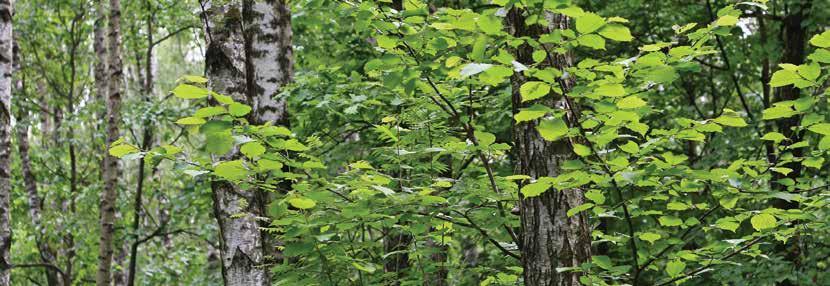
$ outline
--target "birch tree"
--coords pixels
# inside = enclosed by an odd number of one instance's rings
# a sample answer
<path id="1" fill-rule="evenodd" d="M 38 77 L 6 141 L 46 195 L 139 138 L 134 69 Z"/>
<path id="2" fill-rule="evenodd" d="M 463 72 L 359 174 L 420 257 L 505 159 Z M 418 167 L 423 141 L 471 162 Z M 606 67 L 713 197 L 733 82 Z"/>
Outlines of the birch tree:
<path id="1" fill-rule="evenodd" d="M 111 278 L 111 267 L 113 256 L 113 242 L 115 218 L 115 212 L 119 174 L 117 157 L 105 156 L 104 165 L 104 189 L 101 196 L 100 215 L 101 234 L 99 245 L 99 262 L 96 280 L 97 285 L 106 286 L 110 284 Z M 120 121 L 120 108 L 122 92 L 122 79 L 123 74 L 121 52 L 120 10 L 121 6 L 120 0 L 110 0 L 109 28 L 108 43 L 109 47 L 108 62 L 109 75 L 107 101 L 107 145 L 109 146 L 118 139 L 119 135 L 118 125 Z"/>
<path id="2" fill-rule="evenodd" d="M 2 0 L 0 4 L 0 285 L 10 285 L 10 272 L 12 265 L 10 251 L 12 240 L 10 199 L 11 200 L 11 99 L 13 60 L 13 38 L 12 21 L 14 0 Z"/>
<path id="3" fill-rule="evenodd" d="M 291 46 L 290 13 L 284 1 L 228 1 L 219 5 L 209 1 L 203 4 L 207 42 L 206 71 L 212 90 L 230 96 L 235 100 L 248 103 L 253 109 L 248 120 L 255 123 L 269 122 L 287 125 L 286 102 L 278 97 L 281 87 L 291 80 L 293 63 Z M 263 215 L 268 195 L 255 189 L 242 190 L 225 181 L 214 181 L 212 185 L 215 216 L 220 228 L 222 273 L 226 285 L 270 285 L 269 270 L 261 265 L 267 261 L 269 255 L 276 255 L 275 249 L 264 232 L 260 231 L 260 223 L 257 218 Z M 224 156 L 230 158 L 240 155 L 236 150 Z"/>

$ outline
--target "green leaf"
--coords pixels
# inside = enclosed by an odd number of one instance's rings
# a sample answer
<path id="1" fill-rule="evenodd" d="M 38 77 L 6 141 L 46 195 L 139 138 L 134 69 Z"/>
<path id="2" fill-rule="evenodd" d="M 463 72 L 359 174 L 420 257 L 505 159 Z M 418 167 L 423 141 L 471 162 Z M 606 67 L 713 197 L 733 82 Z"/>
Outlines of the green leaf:
<path id="1" fill-rule="evenodd" d="M 591 33 L 595 31 L 605 25 L 605 20 L 600 16 L 596 14 L 588 12 L 583 14 L 576 19 L 576 29 L 579 33 L 586 34 Z"/>
<path id="2" fill-rule="evenodd" d="M 735 116 L 730 116 L 724 115 L 714 119 L 713 121 L 719 124 L 724 126 L 737 127 L 743 127 L 747 126 L 747 124 L 742 118 Z"/>
<path id="3" fill-rule="evenodd" d="M 397 40 L 394 38 L 386 36 L 381 35 L 376 37 L 376 40 L 378 47 L 388 50 L 394 50 L 397 45 Z"/>
<path id="4" fill-rule="evenodd" d="M 628 42 L 634 40 L 628 28 L 622 25 L 616 24 L 609 24 L 602 27 L 598 33 L 604 37 L 615 41 L 622 42 Z"/>
<path id="5" fill-rule="evenodd" d="M 750 221 L 754 229 L 760 231 L 766 229 L 774 228 L 777 223 L 777 219 L 773 215 L 765 213 L 761 213 L 752 217 Z"/>
<path id="6" fill-rule="evenodd" d="M 573 152 L 582 157 L 586 157 L 592 153 L 590 148 L 588 146 L 581 144 L 577 143 L 573 143 Z"/>
<path id="7" fill-rule="evenodd" d="M 639 153 L 640 149 L 638 144 L 632 141 L 628 141 L 626 144 L 619 146 L 621 150 L 622 150 L 628 153 L 634 154 Z"/>
<path id="8" fill-rule="evenodd" d="M 198 110 L 194 113 L 194 117 L 198 117 L 205 118 L 223 114 L 227 112 L 226 111 L 224 107 L 220 106 L 213 106 L 209 107 L 205 107 Z"/>
<path id="9" fill-rule="evenodd" d="M 662 216 L 658 218 L 658 221 L 661 225 L 669 227 L 682 225 L 683 223 L 682 219 L 679 218 L 675 216 Z"/>
<path id="10" fill-rule="evenodd" d="M 230 96 L 222 95 L 214 92 L 210 92 L 211 96 L 220 103 L 223 104 L 230 104 L 234 103 L 234 101 Z"/>
<path id="11" fill-rule="evenodd" d="M 599 50 L 605 50 L 605 40 L 598 35 L 594 34 L 586 34 L 578 37 L 577 41 L 580 45 Z"/>
<path id="12" fill-rule="evenodd" d="M 818 49 L 807 58 L 811 60 L 822 63 L 830 63 L 830 50 L 822 49 Z"/>
<path id="13" fill-rule="evenodd" d="M 310 160 L 302 163 L 304 164 L 302 165 L 303 169 L 323 169 L 326 167 L 325 166 L 322 162 L 314 160 Z"/>
<path id="14" fill-rule="evenodd" d="M 491 133 L 486 132 L 478 130 L 474 132 L 474 136 L 477 138 L 479 145 L 484 146 L 488 146 L 494 143 L 496 139 L 495 135 Z"/>
<path id="15" fill-rule="evenodd" d="M 810 63 L 812 64 L 807 64 L 799 65 L 797 71 L 798 74 L 804 78 L 810 81 L 814 81 L 820 76 L 821 70 L 820 66 L 816 63 Z"/>
<path id="16" fill-rule="evenodd" d="M 272 160 L 266 159 L 260 159 L 257 163 L 261 170 L 265 171 L 266 170 L 280 170 L 283 168 L 283 164 L 280 162 Z"/>
<path id="17" fill-rule="evenodd" d="M 543 116 L 549 112 L 550 108 L 539 104 L 535 104 L 529 107 L 520 109 L 519 113 L 515 114 L 514 117 L 517 123 L 529 121 L 537 119 Z"/>
<path id="18" fill-rule="evenodd" d="M 581 212 L 592 208 L 595 205 L 592 203 L 585 203 L 576 207 L 572 208 L 566 212 L 567 217 L 571 217 Z"/>
<path id="19" fill-rule="evenodd" d="M 822 34 L 816 35 L 811 38 L 810 43 L 811 44 L 817 47 L 823 48 L 827 48 L 830 47 L 830 30 L 823 32 Z"/>
<path id="20" fill-rule="evenodd" d="M 181 80 L 188 82 L 200 84 L 203 84 L 208 82 L 208 79 L 204 77 L 200 76 L 192 75 L 186 75 L 182 77 Z"/>
<path id="21" fill-rule="evenodd" d="M 717 26 L 735 26 L 738 22 L 739 18 L 731 15 L 725 15 L 721 17 L 715 22 L 716 27 Z"/>
<path id="22" fill-rule="evenodd" d="M 774 141 L 776 144 L 787 138 L 782 134 L 777 132 L 770 132 L 766 134 L 760 139 L 770 141 Z"/>
<path id="23" fill-rule="evenodd" d="M 800 80 L 801 80 L 801 76 L 798 75 L 797 72 L 789 70 L 782 70 L 784 69 L 776 71 L 773 75 L 769 83 L 771 87 L 779 87 L 793 84 Z"/>
<path id="24" fill-rule="evenodd" d="M 821 169 L 825 160 L 821 157 L 810 157 L 805 159 L 802 163 L 803 166 L 817 169 Z"/>
<path id="25" fill-rule="evenodd" d="M 504 177 L 504 179 L 511 181 L 520 180 L 524 180 L 531 179 L 531 177 L 527 175 L 512 175 Z"/>
<path id="26" fill-rule="evenodd" d="M 716 221 L 715 226 L 718 228 L 731 231 L 731 232 L 735 232 L 740 225 L 734 218 L 730 217 L 725 217 L 727 218 L 721 218 Z"/>
<path id="27" fill-rule="evenodd" d="M 203 119 L 198 117 L 186 117 L 180 119 L 176 121 L 177 124 L 184 125 L 200 125 L 205 123 L 207 122 Z"/>
<path id="28" fill-rule="evenodd" d="M 555 141 L 559 139 L 563 136 L 567 134 L 568 128 L 566 124 L 563 119 L 559 118 L 550 119 L 542 120 L 536 128 L 537 130 L 544 139 L 548 141 Z"/>
<path id="29" fill-rule="evenodd" d="M 207 133 L 205 141 L 205 150 L 212 154 L 225 154 L 229 152 L 233 148 L 234 144 L 234 140 L 230 133 L 231 132 L 210 132 L 212 133 Z"/>
<path id="30" fill-rule="evenodd" d="M 827 150 L 830 149 L 830 135 L 826 135 L 828 136 L 824 136 L 820 141 L 818 145 L 818 148 L 823 151 L 823 150 Z"/>
<path id="31" fill-rule="evenodd" d="M 763 111 L 763 115 L 762 120 L 770 120 L 782 118 L 786 118 L 791 117 L 800 113 L 793 109 L 792 104 L 787 105 L 781 104 L 779 105 L 775 105 L 772 107 L 768 108 Z"/>
<path id="32" fill-rule="evenodd" d="M 676 259 L 669 261 L 666 265 L 666 272 L 669 276 L 673 278 L 679 276 L 685 270 L 686 266 L 686 264 L 682 261 L 678 259 Z"/>
<path id="33" fill-rule="evenodd" d="M 586 198 L 592 201 L 596 204 L 599 205 L 604 203 L 606 199 L 602 192 L 594 189 L 589 191 L 584 194 Z"/>
<path id="34" fill-rule="evenodd" d="M 819 123 L 808 127 L 808 130 L 819 134 L 826 135 L 830 135 L 830 123 Z"/>
<path id="35" fill-rule="evenodd" d="M 294 207 L 298 209 L 310 209 L 316 206 L 316 202 L 313 200 L 308 198 L 302 197 L 295 197 L 288 200 L 289 204 Z"/>
<path id="36" fill-rule="evenodd" d="M 230 181 L 238 181 L 243 179 L 247 177 L 247 170 L 244 166 L 242 160 L 235 160 L 233 161 L 227 161 L 219 163 L 214 169 L 214 174 L 220 177 Z"/>
<path id="37" fill-rule="evenodd" d="M 544 50 L 537 50 L 532 53 L 532 59 L 537 63 L 544 61 L 547 57 L 547 52 Z"/>
<path id="38" fill-rule="evenodd" d="M 289 129 L 283 126 L 268 126 L 260 128 L 257 132 L 257 133 L 264 137 L 277 136 L 289 137 L 293 134 L 292 133 Z"/>
<path id="39" fill-rule="evenodd" d="M 624 98 L 620 100 L 616 103 L 617 107 L 621 109 L 630 109 L 639 108 L 645 106 L 647 103 L 636 95 L 632 95 Z"/>
<path id="40" fill-rule="evenodd" d="M 535 197 L 545 192 L 551 187 L 549 183 L 547 182 L 542 182 L 538 181 L 533 183 L 526 185 L 521 188 L 521 193 L 526 197 Z"/>
<path id="41" fill-rule="evenodd" d="M 525 102 L 537 99 L 545 96 L 551 91 L 550 85 L 544 82 L 538 81 L 528 81 L 520 86 L 520 94 L 522 98 L 522 102 Z"/>
<path id="42" fill-rule="evenodd" d="M 246 115 L 251 112 L 252 108 L 249 106 L 244 104 L 238 103 L 233 103 L 228 106 L 228 110 L 231 115 L 235 117 L 241 117 Z"/>
<path id="43" fill-rule="evenodd" d="M 377 269 L 377 267 L 373 264 L 371 263 L 363 264 L 356 262 L 352 262 L 352 265 L 357 269 L 364 272 L 370 273 L 374 273 Z"/>
<path id="44" fill-rule="evenodd" d="M 492 35 L 496 35 L 502 32 L 502 19 L 494 16 L 486 16 L 482 15 L 482 16 L 478 18 L 477 24 L 480 29 L 486 34 Z"/>
<path id="45" fill-rule="evenodd" d="M 254 158 L 260 156 L 265 153 L 266 149 L 263 145 L 256 141 L 252 141 L 244 144 L 241 146 L 240 150 L 243 154 L 249 158 Z"/>
<path id="46" fill-rule="evenodd" d="M 291 139 L 285 141 L 282 147 L 287 150 L 299 152 L 301 152 L 309 150 L 309 148 L 297 140 L 295 139 Z"/>
<path id="47" fill-rule="evenodd" d="M 625 91 L 623 86 L 620 84 L 603 84 L 594 89 L 594 92 L 598 94 L 603 96 L 616 97 L 620 97 L 625 95 Z"/>
<path id="48" fill-rule="evenodd" d="M 203 88 L 187 84 L 181 84 L 172 90 L 172 92 L 176 97 L 184 99 L 195 99 L 204 98 L 209 95 L 209 91 Z"/>
<path id="49" fill-rule="evenodd" d="M 121 158 L 129 154 L 135 153 L 140 151 L 138 148 L 129 144 L 121 143 L 123 144 L 119 144 L 112 146 L 109 150 L 109 154 L 114 157 Z"/>
<path id="50" fill-rule="evenodd" d="M 606 256 L 602 255 L 604 256 L 592 256 L 592 263 L 603 269 L 607 270 L 613 268 L 613 263 L 610 258 L 610 257 Z"/>
<path id="51" fill-rule="evenodd" d="M 661 238 L 661 235 L 656 233 L 648 232 L 644 232 L 646 233 L 640 233 L 638 236 L 641 240 L 649 242 L 650 244 L 654 244 L 653 243 Z"/>

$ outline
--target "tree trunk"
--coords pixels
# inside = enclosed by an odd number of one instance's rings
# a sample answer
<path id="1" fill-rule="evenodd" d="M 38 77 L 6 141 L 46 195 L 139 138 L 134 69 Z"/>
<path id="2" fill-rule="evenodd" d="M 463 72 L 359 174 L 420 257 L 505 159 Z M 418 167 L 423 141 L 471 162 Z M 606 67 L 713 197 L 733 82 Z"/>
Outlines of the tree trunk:
<path id="1" fill-rule="evenodd" d="M 14 0 L 0 0 L 0 285 L 10 285 L 10 276 L 11 262 L 10 250 L 12 239 L 10 199 L 11 195 L 11 121 L 11 98 L 13 63 L 13 43 L 12 20 Z"/>
<path id="2" fill-rule="evenodd" d="M 277 97 L 280 89 L 292 79 L 293 63 L 291 44 L 290 13 L 284 1 L 270 1 L 232 0 L 213 5 L 212 1 L 207 1 L 204 6 L 205 27 L 208 47 L 206 53 L 206 71 L 212 90 L 232 97 L 237 101 L 248 103 L 254 108 L 248 120 L 256 124 L 268 122 L 287 125 L 287 115 L 285 101 Z M 213 181 L 212 185 L 214 204 L 214 214 L 220 227 L 222 272 L 225 285 L 270 285 L 269 269 L 262 267 L 270 253 L 277 254 L 276 249 L 266 233 L 260 230 L 256 217 L 263 216 L 268 194 L 257 190 L 241 190 L 224 181 Z M 226 159 L 240 156 L 237 151 L 225 156 Z M 231 217 L 239 213 L 246 214 L 241 217 Z"/>
<path id="3" fill-rule="evenodd" d="M 520 199 L 520 205 L 522 232 L 521 246 L 525 285 L 580 285 L 578 281 L 579 274 L 572 272 L 557 273 L 556 268 L 578 266 L 590 259 L 590 230 L 585 213 L 569 217 L 565 214 L 569 209 L 583 204 L 584 200 L 581 189 L 557 190 L 552 189 L 537 197 Z M 515 174 L 523 174 L 536 178 L 546 176 L 556 176 L 560 174 L 560 165 L 566 160 L 573 158 L 573 154 L 567 141 L 552 142 L 544 140 L 536 130 L 537 121 L 533 121 L 513 125 L 514 149 L 516 161 Z M 512 9 L 508 16 L 508 22 L 515 37 L 526 36 L 537 37 L 551 29 L 567 29 L 569 25 L 568 16 L 548 14 L 549 27 L 533 26 L 525 26 L 525 20 L 519 9 Z M 512 98 L 514 114 L 518 113 L 519 109 L 530 105 L 521 101 L 519 87 L 527 80 L 517 72 L 512 78 L 513 90 Z M 562 95 L 552 94 L 536 102 L 554 108 L 565 108 L 566 102 Z M 532 63 L 532 48 L 526 44 L 516 49 L 516 59 L 525 64 Z M 573 64 L 570 54 L 552 56 L 552 66 L 561 70 Z M 564 80 L 564 91 L 568 92 L 572 83 Z"/>
<path id="4" fill-rule="evenodd" d="M 806 50 L 807 36 L 807 26 L 802 24 L 807 20 L 812 5 L 811 1 L 801 1 L 801 3 L 795 3 L 788 8 L 788 12 L 782 21 L 782 27 L 781 40 L 783 52 L 779 63 L 785 63 L 797 65 L 803 64 Z M 801 117 L 797 116 L 779 119 L 775 122 L 779 131 L 792 142 L 797 142 L 801 141 L 802 134 L 793 129 L 799 126 Z M 802 174 L 801 162 L 792 162 L 784 166 L 793 170 L 786 177 L 778 173 L 773 173 L 772 187 L 780 191 L 785 192 L 787 187 L 777 183 L 777 179 L 790 178 L 794 180 Z M 792 85 L 780 87 L 775 90 L 776 101 L 797 100 L 800 96 L 800 90 Z M 779 199 L 774 202 L 775 207 L 786 209 L 791 209 L 799 207 L 797 202 L 791 202 Z M 793 156 L 797 158 L 802 157 L 802 148 L 796 148 L 791 150 Z"/>
<path id="5" fill-rule="evenodd" d="M 100 101 L 104 101 L 107 93 L 107 56 L 106 23 L 106 17 L 104 0 L 95 0 L 96 17 L 94 23 L 94 29 L 93 48 L 97 60 L 94 66 L 94 82 L 96 94 L 96 98 Z"/>
<path id="6" fill-rule="evenodd" d="M 799 65 L 804 63 L 808 37 L 807 32 L 808 25 L 803 24 L 808 20 L 809 13 L 812 8 L 812 1 L 795 1 L 790 4 L 782 21 L 781 33 L 782 53 L 780 63 Z M 803 136 L 802 132 L 795 130 L 800 124 L 801 116 L 795 116 L 787 118 L 778 119 L 775 123 L 780 133 L 793 142 L 800 142 Z M 793 264 L 796 274 L 801 266 L 800 258 L 802 250 L 799 243 L 789 243 L 776 245 L 776 251 L 784 255 L 785 260 Z M 775 172 L 771 181 L 771 187 L 776 190 L 787 193 L 787 186 L 779 184 L 778 180 L 789 178 L 795 180 L 802 176 L 802 164 L 797 161 L 785 164 L 784 166 L 793 170 L 787 176 Z M 775 93 L 776 101 L 798 100 L 801 95 L 800 90 L 792 85 L 776 88 Z M 780 209 L 798 209 L 799 202 L 775 199 L 772 205 Z M 803 155 L 803 148 L 796 148 L 791 150 L 793 157 L 800 159 Z M 797 281 L 788 279 L 776 284 L 781 286 L 798 285 Z M 801 239 L 796 237 L 796 241 Z"/>
<path id="7" fill-rule="evenodd" d="M 107 154 L 104 160 L 104 187 L 101 198 L 100 209 L 100 215 L 101 233 L 99 247 L 99 262 L 96 280 L 97 286 L 109 286 L 111 278 L 111 267 L 113 255 L 113 244 L 115 212 L 119 172 L 118 167 L 118 159 Z M 109 75 L 107 105 L 107 149 L 119 136 L 118 125 L 120 121 L 120 109 L 122 90 L 122 78 L 123 74 L 121 54 L 120 15 L 120 0 L 110 0 L 109 29 L 109 48 L 108 65 Z"/>

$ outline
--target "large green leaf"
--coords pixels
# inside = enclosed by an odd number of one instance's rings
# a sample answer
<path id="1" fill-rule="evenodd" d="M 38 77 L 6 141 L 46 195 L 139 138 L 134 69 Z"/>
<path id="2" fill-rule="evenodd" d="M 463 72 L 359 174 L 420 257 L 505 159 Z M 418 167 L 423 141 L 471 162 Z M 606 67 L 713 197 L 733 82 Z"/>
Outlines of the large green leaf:
<path id="1" fill-rule="evenodd" d="M 774 228 L 776 226 L 777 220 L 773 215 L 765 213 L 761 213 L 752 217 L 750 221 L 754 229 L 758 230 L 758 231 L 766 229 Z"/>
<path id="2" fill-rule="evenodd" d="M 576 19 L 576 30 L 580 33 L 585 34 L 592 33 L 600 28 L 605 24 L 605 20 L 600 16 L 596 14 L 588 12 L 583 14 Z"/>
<path id="3" fill-rule="evenodd" d="M 598 33 L 602 36 L 609 39 L 616 41 L 623 42 L 628 42 L 634 40 L 628 28 L 622 25 L 616 24 L 609 24 L 602 27 Z"/>
<path id="4" fill-rule="evenodd" d="M 220 177 L 230 181 L 238 181 L 243 179 L 247 177 L 248 172 L 241 160 L 230 161 L 222 162 L 216 165 L 214 169 L 214 174 Z"/>
<path id="5" fill-rule="evenodd" d="M 172 90 L 172 92 L 176 97 L 184 99 L 195 99 L 204 98 L 209 95 L 209 91 L 203 88 L 188 84 L 181 84 Z"/>
<path id="6" fill-rule="evenodd" d="M 541 120 L 539 124 L 536 129 L 545 140 L 550 141 L 554 141 L 558 140 L 568 133 L 568 127 L 563 119 L 559 118 L 549 119 Z"/>
<path id="7" fill-rule="evenodd" d="M 543 97 L 549 93 L 551 89 L 549 84 L 544 82 L 536 81 L 530 81 L 523 84 L 520 88 L 520 94 L 522 98 L 522 102 L 534 100 Z"/>

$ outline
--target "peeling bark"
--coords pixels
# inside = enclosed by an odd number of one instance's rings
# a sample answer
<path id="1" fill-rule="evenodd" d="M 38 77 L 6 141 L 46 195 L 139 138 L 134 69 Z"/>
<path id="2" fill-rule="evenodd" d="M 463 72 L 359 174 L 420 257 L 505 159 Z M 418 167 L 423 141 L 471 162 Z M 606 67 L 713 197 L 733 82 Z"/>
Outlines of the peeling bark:
<path id="1" fill-rule="evenodd" d="M 521 246 L 525 285 L 579 285 L 579 274 L 574 272 L 558 273 L 555 268 L 577 266 L 590 259 L 590 230 L 585 213 L 569 217 L 565 214 L 569 209 L 584 203 L 583 193 L 580 189 L 560 190 L 551 189 L 537 197 L 529 198 L 521 197 L 520 204 L 522 232 Z M 560 165 L 574 156 L 568 142 L 563 140 L 552 142 L 544 140 L 536 130 L 537 120 L 528 122 L 513 125 L 514 147 L 513 151 L 516 159 L 515 174 L 522 174 L 537 178 L 547 176 L 556 176 L 561 173 Z M 568 16 L 548 14 L 549 27 L 533 26 L 525 26 L 525 20 L 521 10 L 513 9 L 508 16 L 508 22 L 515 37 L 527 36 L 537 37 L 551 29 L 567 29 L 569 25 Z M 527 107 L 529 103 L 522 103 L 519 88 L 526 80 L 521 74 L 517 73 L 512 77 L 513 91 L 512 98 L 514 114 L 518 113 L 520 108 Z M 566 109 L 567 103 L 563 96 L 558 94 L 552 94 L 536 102 L 553 108 Z M 517 61 L 527 64 L 533 63 L 531 55 L 534 49 L 524 44 L 515 50 Z M 562 69 L 572 65 L 572 57 L 568 54 L 563 55 L 552 55 L 551 63 L 555 68 Z M 573 83 L 563 79 L 563 89 L 566 93 Z"/>

